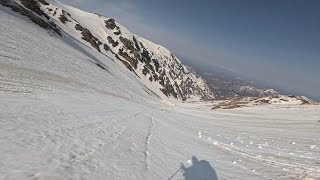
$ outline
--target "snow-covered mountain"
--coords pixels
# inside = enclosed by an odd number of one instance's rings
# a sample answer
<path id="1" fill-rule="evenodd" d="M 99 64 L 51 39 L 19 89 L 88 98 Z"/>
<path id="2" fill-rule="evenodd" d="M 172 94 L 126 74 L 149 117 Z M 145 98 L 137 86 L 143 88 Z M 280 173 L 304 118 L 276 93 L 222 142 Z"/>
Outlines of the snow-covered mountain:
<path id="1" fill-rule="evenodd" d="M 240 97 L 269 97 L 276 96 L 281 94 L 273 89 L 261 85 L 257 85 L 257 83 L 251 80 L 247 80 L 246 78 L 241 77 L 237 74 L 215 66 L 215 69 L 211 70 L 210 73 L 205 72 L 200 74 L 206 81 L 209 87 L 213 92 L 216 95 L 217 99 L 236 99 Z"/>
<path id="2" fill-rule="evenodd" d="M 279 95 L 279 93 L 273 89 L 260 89 L 253 86 L 240 86 L 237 91 L 237 95 L 242 96 L 248 96 L 257 97 L 274 96 Z"/>
<path id="3" fill-rule="evenodd" d="M 151 92 L 160 95 L 164 95 L 171 98 L 184 100 L 191 99 L 203 100 L 212 99 L 214 96 L 204 80 L 189 71 L 174 54 L 164 47 L 160 46 L 134 34 L 111 18 L 105 17 L 97 14 L 85 12 L 80 10 L 63 4 L 54 0 L 2 0 L 1 4 L 8 7 L 17 12 L 25 16 L 29 17 L 31 21 L 46 29 L 51 31 L 62 38 L 71 37 L 76 39 L 89 46 L 104 55 L 120 63 L 137 76 Z M 106 65 L 99 63 L 99 66 L 106 67 Z"/>
<path id="4" fill-rule="evenodd" d="M 117 179 L 123 180 L 160 179 L 244 179 L 248 180 L 265 179 L 319 179 L 320 139 L 319 128 L 320 106 L 308 104 L 300 106 L 306 99 L 296 101 L 294 97 L 285 96 L 256 98 L 250 102 L 262 105 L 245 107 L 240 109 L 210 110 L 216 101 L 204 101 L 182 102 L 171 95 L 169 100 L 159 88 L 163 87 L 141 75 L 139 62 L 136 69 L 126 60 L 131 71 L 122 63 L 119 53 L 112 54 L 112 46 L 96 33 L 107 31 L 100 21 L 93 30 L 82 21 L 97 22 L 97 15 L 85 13 L 54 1 L 41 1 L 40 6 L 36 1 L 28 0 L 16 1 L 0 0 L 0 67 L 0 180 L 48 179 L 53 180 L 94 180 Z M 133 35 L 151 54 L 149 42 Z M 63 7 L 65 16 L 52 16 L 58 6 Z M 81 31 L 74 29 L 71 18 L 77 19 Z M 108 45 L 111 50 L 106 51 L 100 42 Z M 119 42 L 118 46 L 124 46 L 120 39 L 112 38 Z M 199 99 L 196 94 L 186 98 Z M 229 104 L 236 107 L 241 104 Z"/>
<path id="5" fill-rule="evenodd" d="M 247 80 L 246 78 L 242 77 L 235 73 L 231 72 L 217 66 L 214 70 L 209 73 L 201 73 L 201 75 L 206 81 L 210 89 L 212 90 L 216 97 L 215 102 L 216 102 L 212 109 L 230 109 L 249 106 L 277 105 L 285 104 L 288 105 L 297 105 L 316 104 L 320 103 L 304 96 L 289 95 L 283 94 L 273 89 L 266 87 L 265 85 L 259 84 L 251 80 Z M 197 74 L 195 69 L 191 68 L 189 69 L 196 74 Z"/>
<path id="6" fill-rule="evenodd" d="M 214 105 L 212 109 L 233 109 L 243 107 L 261 106 L 272 105 L 290 105 L 294 106 L 299 105 L 319 105 L 319 102 L 310 99 L 304 96 L 298 96 L 288 95 L 290 96 L 284 95 L 271 95 L 273 96 L 259 97 L 244 97 L 232 98 L 227 100 L 217 101 L 215 105 Z"/>

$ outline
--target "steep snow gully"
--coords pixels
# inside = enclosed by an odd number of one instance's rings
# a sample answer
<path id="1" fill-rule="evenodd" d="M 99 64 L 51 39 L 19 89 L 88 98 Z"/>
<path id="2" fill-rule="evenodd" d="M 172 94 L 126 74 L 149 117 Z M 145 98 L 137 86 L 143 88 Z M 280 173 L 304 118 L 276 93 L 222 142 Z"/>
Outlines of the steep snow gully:
<path id="1" fill-rule="evenodd" d="M 210 110 L 212 106 L 196 103 L 182 103 L 159 97 L 151 93 L 137 77 L 120 64 L 75 39 L 62 39 L 37 26 L 25 17 L 18 14 L 5 7 L 0 6 L 0 158 L 0 179 L 8 180 L 25 179 L 178 179 L 245 179 L 320 179 L 320 122 L 320 107 L 315 105 L 274 105 L 251 107 L 229 110 Z M 103 67 L 97 65 L 98 60 Z"/>

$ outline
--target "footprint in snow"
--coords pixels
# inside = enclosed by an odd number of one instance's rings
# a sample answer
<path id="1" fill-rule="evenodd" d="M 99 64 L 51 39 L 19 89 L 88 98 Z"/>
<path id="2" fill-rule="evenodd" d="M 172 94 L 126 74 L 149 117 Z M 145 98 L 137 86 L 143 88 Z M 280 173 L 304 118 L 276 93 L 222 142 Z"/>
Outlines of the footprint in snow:
<path id="1" fill-rule="evenodd" d="M 202 139 L 202 134 L 200 130 L 198 134 L 200 139 L 201 137 Z"/>

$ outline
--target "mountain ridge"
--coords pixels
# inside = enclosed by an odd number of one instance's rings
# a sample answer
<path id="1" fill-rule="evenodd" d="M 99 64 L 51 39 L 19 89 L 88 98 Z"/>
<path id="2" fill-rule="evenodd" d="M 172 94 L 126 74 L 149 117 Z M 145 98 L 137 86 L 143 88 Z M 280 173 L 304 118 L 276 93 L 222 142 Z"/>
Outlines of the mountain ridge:
<path id="1" fill-rule="evenodd" d="M 188 99 L 195 99 L 202 100 L 213 99 L 213 95 L 206 83 L 201 77 L 197 77 L 188 71 L 178 58 L 165 47 L 155 44 L 150 41 L 131 33 L 130 31 L 113 19 L 100 15 L 83 11 L 63 4 L 58 1 L 48 0 L 41 0 L 39 1 L 31 0 L 11 1 L 5 0 L 1 0 L 2 4 L 12 8 L 15 11 L 27 16 L 34 22 L 44 28 L 52 31 L 63 38 L 66 34 L 81 40 L 85 44 L 95 49 L 99 52 L 116 61 L 118 61 L 142 80 L 147 87 L 156 94 L 163 94 L 169 98 L 179 99 L 184 101 Z M 98 63 L 101 68 L 107 68 L 107 65 Z M 28 9 L 31 12 L 25 13 Z M 45 27 L 40 25 L 45 23 Z"/>

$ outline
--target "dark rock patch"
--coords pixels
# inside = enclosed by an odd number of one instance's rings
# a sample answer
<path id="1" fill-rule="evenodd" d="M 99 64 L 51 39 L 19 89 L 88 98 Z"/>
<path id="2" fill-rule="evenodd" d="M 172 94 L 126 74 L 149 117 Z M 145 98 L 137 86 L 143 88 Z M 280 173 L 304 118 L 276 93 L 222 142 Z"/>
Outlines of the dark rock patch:
<path id="1" fill-rule="evenodd" d="M 124 45 L 128 50 L 132 50 L 133 51 L 135 49 L 133 43 L 133 42 L 128 39 L 121 36 L 120 35 L 119 39 Z"/>
<path id="2" fill-rule="evenodd" d="M 114 41 L 112 37 L 108 36 L 107 39 L 110 44 L 112 44 L 113 48 L 114 47 L 118 46 L 119 42 L 115 41 Z"/>
<path id="3" fill-rule="evenodd" d="M 159 79 L 157 74 L 154 74 L 153 77 L 155 81 L 158 81 Z"/>
<path id="4" fill-rule="evenodd" d="M 141 54 L 146 63 L 150 63 L 151 61 L 151 59 L 149 55 L 149 52 L 144 49 L 143 50 L 142 54 Z"/>
<path id="5" fill-rule="evenodd" d="M 120 35 L 121 33 L 121 31 L 119 30 L 113 33 L 116 35 Z"/>
<path id="6" fill-rule="evenodd" d="M 115 23 L 115 20 L 111 18 L 107 20 L 105 20 L 106 27 L 109 29 L 113 30 L 115 30 L 113 29 L 117 27 Z"/>
<path id="7" fill-rule="evenodd" d="M 65 15 L 61 14 L 59 18 L 59 19 L 64 25 L 68 20 L 68 19 Z"/>
<path id="8" fill-rule="evenodd" d="M 109 51 L 110 49 L 110 47 L 106 44 L 104 44 L 104 49 L 105 51 Z"/>
<path id="9" fill-rule="evenodd" d="M 90 43 L 95 49 L 100 52 L 99 44 L 101 44 L 100 40 L 99 42 L 98 39 L 93 36 L 89 30 L 85 28 L 82 32 L 83 37 L 81 38 L 83 39 Z"/>
<path id="10" fill-rule="evenodd" d="M 152 59 L 153 62 L 155 66 L 157 72 L 159 72 L 160 65 L 158 61 L 154 59 Z"/>
<path id="11" fill-rule="evenodd" d="M 138 61 L 135 59 L 131 57 L 125 52 L 123 52 L 123 49 L 120 49 L 118 54 L 128 61 L 132 66 L 132 68 L 133 66 L 136 70 L 137 68 Z"/>
<path id="12" fill-rule="evenodd" d="M 44 0 L 40 0 L 38 1 L 44 5 L 49 5 L 49 3 Z"/>
<path id="13" fill-rule="evenodd" d="M 66 12 L 67 11 L 62 10 L 62 14 L 60 15 L 59 19 L 64 25 L 67 21 L 71 21 L 67 18 L 68 15 L 71 19 L 72 18 L 70 13 Z"/>
<path id="14" fill-rule="evenodd" d="M 58 8 L 56 8 L 53 14 L 54 17 L 57 13 Z"/>
<path id="15" fill-rule="evenodd" d="M 81 31 L 82 37 L 82 39 L 88 42 L 99 52 L 101 52 L 99 46 L 102 45 L 102 42 L 97 39 L 97 38 L 93 36 L 91 32 L 86 28 L 83 28 L 80 24 L 76 24 L 75 27 L 75 29 Z"/>
<path id="16" fill-rule="evenodd" d="M 75 27 L 76 30 L 83 31 L 84 29 L 80 24 L 76 24 Z"/>
<path id="17" fill-rule="evenodd" d="M 136 49 L 139 51 L 140 51 L 140 48 L 135 37 L 133 37 L 134 44 Z"/>
<path id="18" fill-rule="evenodd" d="M 40 8 L 38 1 L 32 0 L 20 0 L 23 5 L 27 8 L 34 12 L 40 16 L 44 16 L 45 17 L 49 20 L 50 19 L 48 15 L 43 12 Z"/>
<path id="19" fill-rule="evenodd" d="M 57 34 L 61 36 L 62 36 L 60 29 L 58 29 L 55 23 L 51 21 L 47 22 L 37 16 L 25 8 L 18 4 L 14 2 L 5 0 L 0 0 L 0 4 L 4 5 L 3 6 L 11 8 L 12 10 L 13 11 L 18 13 L 29 18 L 32 22 L 45 29 L 51 30 Z M 39 15 L 40 14 L 42 14 L 43 16 L 44 12 L 39 8 L 39 5 L 37 1 L 27 0 L 21 0 L 22 4 L 29 9 Z M 46 15 L 44 16 L 48 19 L 50 18 Z"/>
<path id="20" fill-rule="evenodd" d="M 310 104 L 310 102 L 306 100 L 302 99 L 299 100 L 302 101 L 302 105 Z"/>
<path id="21" fill-rule="evenodd" d="M 144 67 L 142 71 L 143 74 L 146 75 L 150 73 L 148 69 L 145 67 Z"/>

